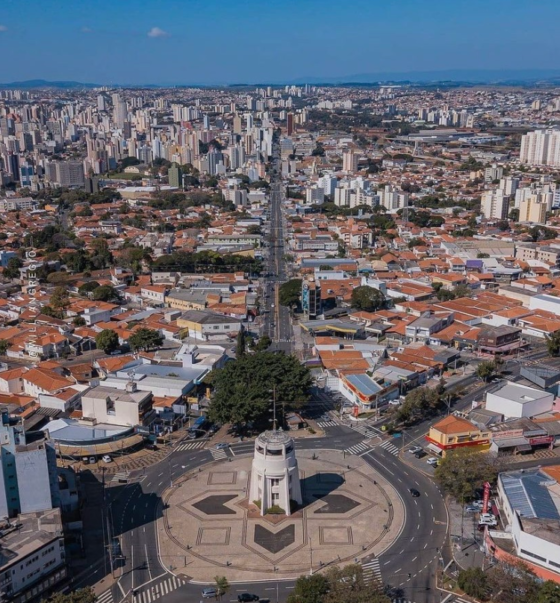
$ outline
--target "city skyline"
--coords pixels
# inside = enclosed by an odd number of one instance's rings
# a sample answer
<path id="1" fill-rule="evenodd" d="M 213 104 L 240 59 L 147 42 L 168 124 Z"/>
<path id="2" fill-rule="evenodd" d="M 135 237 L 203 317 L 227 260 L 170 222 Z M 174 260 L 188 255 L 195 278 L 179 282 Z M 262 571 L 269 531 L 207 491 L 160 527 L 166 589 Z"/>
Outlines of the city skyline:
<path id="1" fill-rule="evenodd" d="M 24 19 L 19 2 L 5 1 L 0 22 L 0 50 L 8 57 L 17 47 L 17 60 L 5 63 L 1 80 L 6 82 L 40 78 L 48 80 L 72 80 L 105 84 L 210 84 L 339 80 L 356 78 L 355 74 L 399 76 L 405 79 L 415 73 L 456 72 L 459 80 L 462 72 L 495 72 L 497 76 L 536 70 L 555 71 L 560 44 L 554 36 L 553 24 L 560 15 L 560 6 L 548 0 L 532 6 L 524 0 L 512 5 L 504 0 L 448 4 L 438 0 L 425 3 L 409 0 L 394 5 L 358 0 L 350 9 L 331 0 L 286 1 L 280 5 L 264 6 L 254 0 L 223 3 L 217 11 L 199 0 L 184 2 L 169 0 L 156 4 L 124 0 L 115 5 L 103 0 L 84 6 L 69 6 L 67 2 L 29 0 Z M 495 19 L 489 15 L 499 16 L 499 28 Z M 529 46 L 522 41 L 532 39 Z"/>

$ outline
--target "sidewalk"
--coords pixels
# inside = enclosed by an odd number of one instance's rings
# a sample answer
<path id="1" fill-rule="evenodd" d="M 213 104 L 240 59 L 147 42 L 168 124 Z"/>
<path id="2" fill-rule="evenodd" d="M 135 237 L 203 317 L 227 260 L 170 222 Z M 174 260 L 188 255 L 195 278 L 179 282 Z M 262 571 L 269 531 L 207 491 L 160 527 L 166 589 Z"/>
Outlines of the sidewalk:
<path id="1" fill-rule="evenodd" d="M 460 568 L 465 569 L 473 567 L 482 567 L 483 562 L 485 555 L 482 549 L 483 543 L 483 533 L 478 531 L 478 524 L 474 513 L 462 512 L 461 505 L 449 497 L 447 499 L 447 505 L 449 513 L 449 525 L 450 543 L 453 557 Z"/>

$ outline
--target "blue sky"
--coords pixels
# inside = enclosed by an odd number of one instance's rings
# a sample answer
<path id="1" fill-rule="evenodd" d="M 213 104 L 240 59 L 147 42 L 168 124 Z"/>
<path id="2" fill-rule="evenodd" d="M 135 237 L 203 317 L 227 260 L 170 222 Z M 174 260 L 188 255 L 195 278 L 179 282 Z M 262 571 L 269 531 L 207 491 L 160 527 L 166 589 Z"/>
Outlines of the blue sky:
<path id="1" fill-rule="evenodd" d="M 98 83 L 208 83 L 286 81 L 302 77 L 331 77 L 367 73 L 447 70 L 452 69 L 560 69 L 560 36 L 556 33 L 560 15 L 559 0 L 359 0 L 0 0 L 0 82 L 35 79 L 88 81 Z"/>

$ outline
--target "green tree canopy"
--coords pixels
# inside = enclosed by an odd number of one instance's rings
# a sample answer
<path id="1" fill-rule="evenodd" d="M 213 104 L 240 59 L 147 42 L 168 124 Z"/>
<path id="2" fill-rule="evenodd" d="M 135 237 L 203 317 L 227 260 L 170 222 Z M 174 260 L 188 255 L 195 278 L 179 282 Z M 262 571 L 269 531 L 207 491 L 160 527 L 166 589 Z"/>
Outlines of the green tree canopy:
<path id="1" fill-rule="evenodd" d="M 496 363 L 492 361 L 483 361 L 478 364 L 476 369 L 476 373 L 479 378 L 486 382 L 490 380 L 495 374 L 497 369 Z"/>
<path id="2" fill-rule="evenodd" d="M 279 303 L 284 306 L 295 307 L 300 303 L 302 286 L 302 279 L 292 279 L 282 284 L 279 289 Z"/>
<path id="3" fill-rule="evenodd" d="M 134 333 L 129 339 L 129 345 L 133 351 L 143 350 L 147 350 L 159 347 L 163 344 L 164 339 L 162 335 L 156 330 L 144 328 L 141 328 Z"/>
<path id="4" fill-rule="evenodd" d="M 497 459 L 479 451 L 461 449 L 448 453 L 441 461 L 435 472 L 435 479 L 443 489 L 459 501 L 467 501 L 473 498 L 476 489 L 482 487 L 485 482 L 495 482 L 500 467 Z"/>
<path id="5" fill-rule="evenodd" d="M 287 603 L 323 603 L 325 597 L 328 591 L 329 584 L 325 576 L 321 574 L 316 574 L 309 576 L 300 576 L 297 580 L 294 589 L 288 598 Z"/>
<path id="6" fill-rule="evenodd" d="M 547 350 L 549 355 L 554 357 L 560 355 L 560 330 L 546 336 L 546 342 Z"/>
<path id="7" fill-rule="evenodd" d="M 215 422 L 242 425 L 248 422 L 256 422 L 266 426 L 271 415 L 269 413 L 273 396 L 272 390 L 275 389 L 278 413 L 281 417 L 281 409 L 299 408 L 307 402 L 312 381 L 308 368 L 303 365 L 293 356 L 282 353 L 259 352 L 228 362 L 223 369 L 214 371 L 213 380 L 215 391 L 209 410 L 209 418 Z"/>
<path id="8" fill-rule="evenodd" d="M 477 567 L 472 567 L 459 573 L 457 582 L 459 587 L 468 595 L 485 602 L 489 597 L 489 591 L 488 578 L 487 574 L 483 572 L 481 568 Z"/>
<path id="9" fill-rule="evenodd" d="M 7 340 L 1 339 L 0 340 L 0 355 L 4 355 L 8 352 L 7 351 L 11 344 Z"/>
<path id="10" fill-rule="evenodd" d="M 360 286 L 353 289 L 351 296 L 351 304 L 353 308 L 365 311 L 375 311 L 383 307 L 385 300 L 383 293 L 377 289 L 366 285 Z"/>
<path id="11" fill-rule="evenodd" d="M 7 278 L 12 279 L 19 278 L 20 274 L 19 269 L 23 267 L 23 261 L 18 257 L 13 257 L 8 260 L 7 265 L 3 270 L 3 275 Z"/>
<path id="12" fill-rule="evenodd" d="M 100 286 L 93 290 L 92 295 L 93 300 L 106 302 L 119 297 L 118 293 L 114 287 L 110 285 L 104 285 Z"/>
<path id="13" fill-rule="evenodd" d="M 58 309 L 63 309 L 69 306 L 70 302 L 67 288 L 63 286 L 57 286 L 54 290 L 50 298 L 50 304 L 53 308 Z"/>
<path id="14" fill-rule="evenodd" d="M 83 296 L 87 296 L 88 294 L 92 292 L 96 289 L 100 287 L 100 283 L 96 281 L 93 280 L 85 283 L 79 287 L 78 291 L 79 295 Z"/>
<path id="15" fill-rule="evenodd" d="M 95 339 L 97 348 L 102 350 L 106 353 L 109 354 L 117 349 L 119 345 L 119 340 L 118 336 L 116 332 L 109 329 L 105 329 L 98 334 Z"/>
<path id="16" fill-rule="evenodd" d="M 55 593 L 48 598 L 48 603 L 95 603 L 97 597 L 94 592 L 90 587 L 82 588 L 66 594 L 60 593 Z"/>

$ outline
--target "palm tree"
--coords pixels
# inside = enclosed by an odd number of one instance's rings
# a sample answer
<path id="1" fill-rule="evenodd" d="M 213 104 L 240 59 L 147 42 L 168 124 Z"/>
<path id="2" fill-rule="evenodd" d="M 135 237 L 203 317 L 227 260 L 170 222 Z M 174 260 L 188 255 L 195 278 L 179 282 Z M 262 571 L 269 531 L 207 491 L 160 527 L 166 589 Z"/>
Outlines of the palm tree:
<path id="1" fill-rule="evenodd" d="M 223 595 L 228 591 L 230 586 L 228 581 L 225 576 L 215 576 L 214 580 L 218 591 L 218 595 L 221 602 L 221 600 Z"/>

